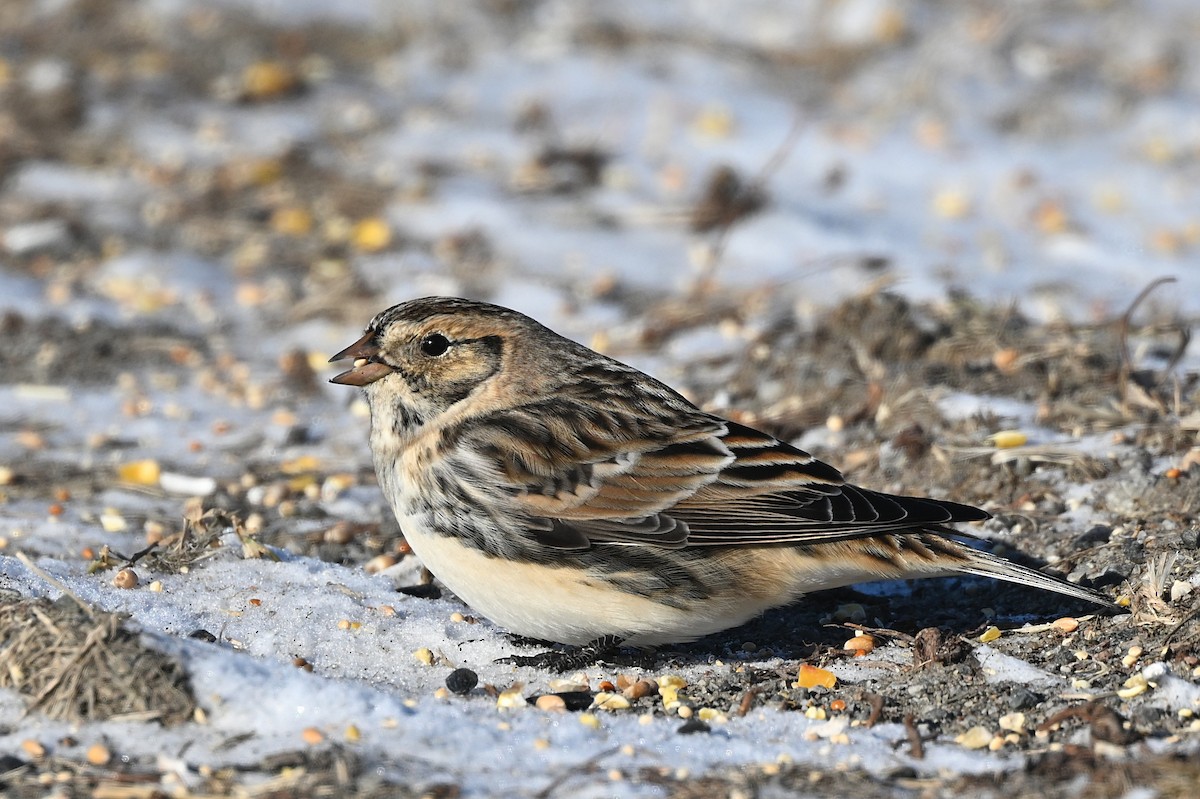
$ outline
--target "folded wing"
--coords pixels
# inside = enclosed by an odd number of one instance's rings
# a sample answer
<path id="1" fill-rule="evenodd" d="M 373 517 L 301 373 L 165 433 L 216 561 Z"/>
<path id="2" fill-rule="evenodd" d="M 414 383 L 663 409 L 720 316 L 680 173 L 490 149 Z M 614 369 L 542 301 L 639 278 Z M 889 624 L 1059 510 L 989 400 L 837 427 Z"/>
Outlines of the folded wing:
<path id="1" fill-rule="evenodd" d="M 551 406 L 532 405 L 489 416 L 484 423 L 468 427 L 459 442 L 475 455 L 468 461 L 489 466 L 468 477 L 475 483 L 494 481 L 528 519 L 538 541 L 553 548 L 578 549 L 599 543 L 668 547 L 812 544 L 907 530 L 935 530 L 943 524 L 987 519 L 987 512 L 956 503 L 884 494 L 847 485 L 838 471 L 801 450 L 754 429 L 695 411 L 654 417 L 641 410 L 627 413 L 561 397 Z"/>

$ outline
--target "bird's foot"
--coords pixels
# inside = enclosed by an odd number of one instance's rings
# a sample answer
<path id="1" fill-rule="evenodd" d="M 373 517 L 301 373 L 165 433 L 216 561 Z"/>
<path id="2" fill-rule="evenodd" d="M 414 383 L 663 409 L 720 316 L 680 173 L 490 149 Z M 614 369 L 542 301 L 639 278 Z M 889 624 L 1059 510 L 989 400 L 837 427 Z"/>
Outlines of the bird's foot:
<path id="1" fill-rule="evenodd" d="M 524 656 L 514 655 L 498 659 L 496 663 L 526 666 L 557 672 L 564 672 L 585 667 L 618 653 L 622 640 L 616 636 L 601 637 L 585 645 L 559 650 L 548 650 L 532 656 Z"/>

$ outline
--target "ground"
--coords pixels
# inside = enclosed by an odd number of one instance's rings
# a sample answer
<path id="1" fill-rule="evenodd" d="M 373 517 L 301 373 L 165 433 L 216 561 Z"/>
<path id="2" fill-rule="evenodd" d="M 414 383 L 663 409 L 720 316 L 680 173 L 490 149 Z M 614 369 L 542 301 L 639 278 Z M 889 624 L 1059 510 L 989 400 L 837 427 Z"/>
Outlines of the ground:
<path id="1" fill-rule="evenodd" d="M 294 795 L 767 797 L 781 795 L 1068 797 L 1192 796 L 1200 731 L 1200 411 L 1190 329 L 1200 312 L 1197 117 L 1200 15 L 1186 3 L 1057 3 L 998 10 L 991 4 L 887 1 L 611 4 L 561 2 L 406 3 L 403 12 L 353 4 L 325 13 L 320 3 L 14 1 L 0 8 L 0 781 L 9 796 Z M 424 581 L 379 493 L 366 448 L 365 408 L 325 364 L 378 310 L 402 299 L 440 292 L 501 302 L 669 382 L 702 407 L 795 441 L 866 487 L 976 503 L 995 517 L 969 531 L 995 552 L 1102 591 L 1129 612 L 1117 613 L 988 580 L 949 579 L 831 591 L 690 645 L 605 659 L 565 675 L 495 663 L 502 655 L 533 653 L 444 592 Z"/>

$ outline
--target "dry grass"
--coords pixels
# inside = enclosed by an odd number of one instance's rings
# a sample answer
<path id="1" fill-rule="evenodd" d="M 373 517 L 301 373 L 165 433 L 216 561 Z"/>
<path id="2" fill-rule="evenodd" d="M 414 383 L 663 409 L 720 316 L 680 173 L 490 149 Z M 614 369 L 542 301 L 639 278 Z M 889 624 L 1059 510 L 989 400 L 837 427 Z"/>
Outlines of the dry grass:
<path id="1" fill-rule="evenodd" d="M 182 668 L 168 656 L 143 644 L 138 634 L 124 627 L 120 616 L 83 609 L 65 597 L 56 603 L 43 599 L 26 599 L 0 604 L 0 687 L 13 688 L 29 700 L 28 712 L 40 712 L 54 719 L 76 722 L 105 720 L 120 717 L 159 721 L 169 726 L 192 718 L 196 703 Z"/>

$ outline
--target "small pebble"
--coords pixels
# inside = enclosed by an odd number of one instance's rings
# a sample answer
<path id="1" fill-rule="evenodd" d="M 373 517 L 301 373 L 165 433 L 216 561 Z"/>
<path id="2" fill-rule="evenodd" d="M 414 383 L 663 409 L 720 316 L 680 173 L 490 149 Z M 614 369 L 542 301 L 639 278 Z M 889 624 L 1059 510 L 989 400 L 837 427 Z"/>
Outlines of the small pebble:
<path id="1" fill-rule="evenodd" d="M 697 717 L 693 717 L 686 720 L 677 730 L 677 734 L 682 734 L 707 733 L 711 732 L 711 728 L 709 724 Z"/>
<path id="2" fill-rule="evenodd" d="M 460 695 L 464 695 L 468 693 L 476 687 L 478 683 L 478 674 L 469 668 L 458 668 L 451 672 L 446 678 L 445 682 L 447 689 L 456 694 Z"/>

